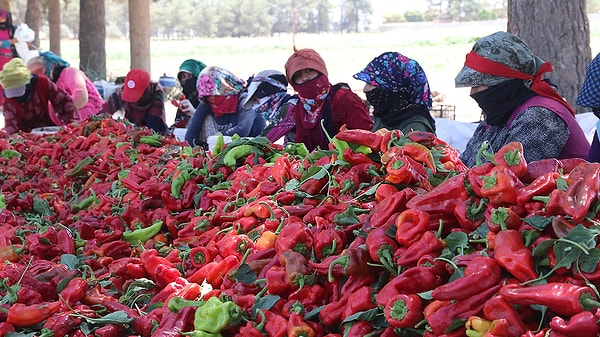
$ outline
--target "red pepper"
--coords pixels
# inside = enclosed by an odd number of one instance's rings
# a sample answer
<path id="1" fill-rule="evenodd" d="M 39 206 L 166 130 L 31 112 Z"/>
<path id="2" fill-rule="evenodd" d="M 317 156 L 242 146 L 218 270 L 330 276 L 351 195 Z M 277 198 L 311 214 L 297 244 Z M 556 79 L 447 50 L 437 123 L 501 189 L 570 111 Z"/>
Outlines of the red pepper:
<path id="1" fill-rule="evenodd" d="M 519 142 L 509 142 L 503 146 L 493 155 L 492 162 L 500 166 L 504 166 L 508 168 L 515 173 L 516 177 L 522 178 L 527 172 L 527 164 L 524 158 L 523 153 L 523 145 Z"/>
<path id="2" fill-rule="evenodd" d="M 278 236 L 275 246 L 277 254 L 280 254 L 286 250 L 291 249 L 302 254 L 303 255 L 308 258 L 311 256 L 313 248 L 314 240 L 312 233 L 305 223 L 298 221 L 294 221 L 283 227 Z"/>
<path id="3" fill-rule="evenodd" d="M 325 229 L 320 231 L 314 235 L 314 252 L 317 259 L 319 261 L 329 256 L 339 254 L 343 250 L 346 243 L 345 233 L 336 229 Z"/>
<path id="4" fill-rule="evenodd" d="M 460 300 L 465 299 L 483 291 L 499 283 L 502 275 L 502 271 L 499 265 L 493 258 L 484 256 L 477 256 L 470 261 L 464 272 L 464 276 L 442 285 L 436 288 L 432 293 L 432 297 L 437 300 Z"/>
<path id="5" fill-rule="evenodd" d="M 432 220 L 436 218 L 436 216 L 442 216 L 442 218 L 454 218 L 454 209 L 461 203 L 469 197 L 465 185 L 465 174 L 462 173 L 447 179 L 430 191 L 424 194 L 415 196 L 406 203 L 406 208 L 418 210 L 429 213 L 430 219 Z M 435 229 L 440 224 L 436 221 L 434 225 Z"/>
<path id="6" fill-rule="evenodd" d="M 193 268 L 199 268 L 203 266 L 209 262 L 213 260 L 218 253 L 217 247 L 210 247 L 202 246 L 200 247 L 195 247 L 191 249 L 189 253 L 189 257 L 191 264 Z"/>
<path id="7" fill-rule="evenodd" d="M 386 173 L 385 180 L 393 184 L 412 184 L 423 181 L 424 177 L 421 171 L 422 165 L 418 163 L 413 159 L 403 154 L 395 154 L 386 165 Z"/>
<path id="8" fill-rule="evenodd" d="M 365 244 L 370 257 L 375 262 L 380 263 L 395 276 L 397 273 L 397 266 L 395 265 L 393 257 L 394 253 L 398 248 L 398 244 L 392 237 L 387 234 L 388 229 L 392 226 L 388 224 L 372 229 L 368 234 Z"/>
<path id="9" fill-rule="evenodd" d="M 492 205 L 496 206 L 500 206 L 513 204 L 517 204 L 517 191 L 521 189 L 524 185 L 518 178 L 509 168 L 502 166 L 495 166 L 490 172 L 481 178 L 484 182 L 480 192 L 482 197 L 487 197 Z"/>
<path id="10" fill-rule="evenodd" d="M 541 196 L 546 195 L 550 193 L 557 188 L 557 184 L 556 180 L 560 177 L 559 173 L 555 172 L 549 172 L 539 176 L 529 184 L 518 191 L 517 198 L 517 203 L 520 205 L 525 205 L 532 197 L 537 196 Z"/>
<path id="11" fill-rule="evenodd" d="M 10 332 L 15 332 L 15 329 L 13 325 L 7 322 L 0 322 L 0 337 L 3 337 Z"/>
<path id="12" fill-rule="evenodd" d="M 520 232 L 516 230 L 502 230 L 497 233 L 494 238 L 494 259 L 514 277 L 521 282 L 525 282 L 530 280 L 537 279 L 538 275 L 534 267 L 533 256 L 531 252 L 525 245 Z"/>
<path id="13" fill-rule="evenodd" d="M 551 283 L 527 286 L 521 286 L 514 284 L 510 284 L 505 286 L 500 289 L 499 294 L 505 298 L 508 303 L 520 305 L 542 305 L 547 306 L 549 310 L 557 314 L 572 316 L 590 308 L 599 307 L 600 303 L 596 299 L 595 295 L 592 289 L 586 286 L 582 286 L 566 283 L 553 282 Z"/>
<path id="14" fill-rule="evenodd" d="M 520 216 L 515 209 L 516 205 L 496 207 L 490 204 L 488 208 L 487 212 L 484 217 L 486 218 L 488 230 L 496 233 L 503 229 L 516 230 L 520 228 L 523 223 Z"/>
<path id="15" fill-rule="evenodd" d="M 379 135 L 370 131 L 359 129 L 344 129 L 342 128 L 335 136 L 336 139 L 352 143 L 359 145 L 363 145 L 368 147 L 374 152 L 378 152 L 380 149 L 380 145 L 383 137 Z"/>
<path id="16" fill-rule="evenodd" d="M 152 332 L 152 337 L 170 337 L 179 335 L 183 331 L 187 331 L 188 327 L 193 320 L 195 312 L 197 308 L 190 306 L 184 306 L 179 312 L 175 313 L 169 312 L 165 312 L 161 320 L 159 325 L 156 330 Z"/>
<path id="17" fill-rule="evenodd" d="M 289 294 L 288 299 L 290 301 L 299 301 L 307 312 L 317 307 L 326 303 L 327 299 L 327 293 L 325 289 L 322 285 L 318 284 L 312 285 L 307 285 Z"/>
<path id="18" fill-rule="evenodd" d="M 233 231 L 229 231 L 217 242 L 217 246 L 219 251 L 219 255 L 224 258 L 234 255 L 239 261 L 249 249 L 251 252 L 254 248 L 254 243 L 247 235 L 243 234 L 237 234 Z"/>
<path id="19" fill-rule="evenodd" d="M 505 319 L 509 326 L 509 337 L 519 337 L 523 333 L 525 329 L 523 321 L 517 310 L 500 295 L 495 295 L 486 302 L 483 308 L 483 312 L 485 317 L 490 320 Z"/>
<path id="20" fill-rule="evenodd" d="M 351 165 L 357 165 L 367 163 L 371 164 L 375 164 L 371 158 L 365 154 L 363 153 L 359 153 L 355 152 L 350 148 L 349 147 L 344 150 L 343 155 L 343 159 Z"/>
<path id="21" fill-rule="evenodd" d="M 589 210 L 592 204 L 597 198 L 600 188 L 600 163 L 584 163 L 574 168 L 567 180 L 569 185 L 566 191 L 562 202 L 562 206 L 566 214 L 572 217 L 573 223 L 581 223 Z M 580 175 L 579 171 L 583 171 Z M 577 178 L 582 175 L 582 178 Z"/>
<path id="22" fill-rule="evenodd" d="M 415 142 L 407 142 L 402 145 L 400 149 L 402 154 L 406 155 L 418 162 L 425 165 L 434 175 L 437 171 L 435 165 L 433 156 L 431 150 L 426 146 L 422 144 Z"/>
<path id="23" fill-rule="evenodd" d="M 417 195 L 415 191 L 409 188 L 405 188 L 400 191 L 392 194 L 374 207 L 369 214 L 369 219 L 368 219 L 370 226 L 374 228 L 382 226 L 388 223 L 393 215 L 406 209 L 407 209 L 407 203 Z"/>
<path id="24" fill-rule="evenodd" d="M 97 337 L 117 337 L 122 336 L 122 335 L 125 330 L 125 326 L 121 324 L 107 324 L 95 330 L 94 331 L 94 336 Z"/>
<path id="25" fill-rule="evenodd" d="M 413 265 L 422 257 L 428 254 L 433 254 L 441 252 L 444 247 L 445 247 L 445 243 L 437 237 L 434 233 L 430 231 L 426 231 L 421 235 L 420 239 L 409 246 L 403 251 L 399 255 L 396 259 L 396 264 L 404 267 Z"/>
<path id="26" fill-rule="evenodd" d="M 597 322 L 596 318 L 592 312 L 588 311 L 584 311 L 572 316 L 567 323 L 564 318 L 557 316 L 553 317 L 549 324 L 550 328 L 554 331 L 570 336 L 587 337 L 596 337 L 600 331 L 600 327 Z"/>
<path id="27" fill-rule="evenodd" d="M 58 312 L 52 316 L 47 319 L 44 323 L 42 327 L 43 329 L 47 329 L 53 332 L 55 336 L 64 336 L 66 335 L 76 328 L 82 323 L 83 319 L 77 316 L 73 315 L 73 313 L 69 311 L 64 311 L 62 312 Z"/>
<path id="28" fill-rule="evenodd" d="M 345 307 L 341 317 L 342 321 L 354 314 L 362 311 L 366 311 L 377 307 L 373 300 L 373 289 L 367 286 L 363 286 L 354 291 L 348 298 L 347 304 Z"/>
<path id="29" fill-rule="evenodd" d="M 407 209 L 398 215 L 395 222 L 396 228 L 395 237 L 397 242 L 401 245 L 407 247 L 420 240 L 424 233 L 429 230 L 430 219 L 428 213 L 414 209 Z"/>
<path id="30" fill-rule="evenodd" d="M 287 337 L 315 337 L 315 333 L 313 328 L 304 321 L 301 315 L 295 312 L 292 312 L 288 321 L 287 326 Z"/>
<path id="31" fill-rule="evenodd" d="M 469 231 L 473 231 L 479 227 L 484 221 L 484 213 L 487 207 L 487 199 L 483 199 L 475 197 L 470 197 L 459 204 L 454 210 L 454 214 L 457 220 L 460 227 L 464 229 Z"/>
<path id="32" fill-rule="evenodd" d="M 239 259 L 234 255 L 230 255 L 215 264 L 208 271 L 206 275 L 206 281 L 211 284 L 214 288 L 218 288 L 222 284 L 224 276 L 234 267 L 239 264 Z M 197 282 L 190 279 L 190 278 L 187 279 L 191 282 Z M 202 282 L 202 280 L 199 281 Z"/>
<path id="33" fill-rule="evenodd" d="M 344 276 L 356 275 L 373 273 L 377 271 L 376 267 L 372 266 L 372 261 L 367 250 L 362 248 L 348 248 L 343 250 L 341 254 L 329 264 L 328 271 L 328 276 L 329 282 L 333 282 L 334 278 L 334 267 L 339 264 L 341 267 L 341 274 Z"/>
<path id="34" fill-rule="evenodd" d="M 8 310 L 7 322 L 17 327 L 27 327 L 41 323 L 56 313 L 60 309 L 61 303 L 60 301 L 55 301 L 51 302 L 47 302 L 39 304 L 27 305 L 20 303 L 13 303 Z"/>
<path id="35" fill-rule="evenodd" d="M 425 292 L 434 289 L 445 281 L 437 268 L 430 266 L 418 265 L 409 268 L 386 283 L 376 296 L 376 300 L 377 304 L 383 307 L 391 298 L 398 294 L 407 294 Z"/>
<path id="36" fill-rule="evenodd" d="M 70 280 L 65 287 L 60 293 L 59 296 L 63 299 L 66 304 L 71 307 L 81 300 L 85 295 L 89 289 L 88 284 L 84 279 L 77 277 Z"/>
<path id="37" fill-rule="evenodd" d="M 477 315 L 482 309 L 486 301 L 496 293 L 500 287 L 500 285 L 495 285 L 468 298 L 461 300 L 450 302 L 438 301 L 442 303 L 437 309 L 425 314 L 426 319 L 433 332 L 437 335 L 441 335 L 447 333 L 453 322 L 458 319 L 467 319 L 471 316 Z"/>
<path id="38" fill-rule="evenodd" d="M 398 294 L 390 299 L 385 305 L 384 312 L 387 321 L 392 327 L 399 328 L 412 328 L 423 319 L 422 308 L 423 310 L 423 304 L 421 298 L 415 294 Z"/>
<path id="39" fill-rule="evenodd" d="M 286 274 L 288 279 L 288 282 L 292 284 L 301 288 L 306 284 L 310 284 L 314 283 L 314 278 L 311 274 L 308 265 L 308 260 L 301 254 L 292 250 L 287 250 L 278 255 L 279 262 L 285 269 Z"/>
<path id="40" fill-rule="evenodd" d="M 362 320 L 344 324 L 344 329 L 343 327 L 345 337 L 363 337 L 368 335 L 374 330 L 371 322 Z"/>

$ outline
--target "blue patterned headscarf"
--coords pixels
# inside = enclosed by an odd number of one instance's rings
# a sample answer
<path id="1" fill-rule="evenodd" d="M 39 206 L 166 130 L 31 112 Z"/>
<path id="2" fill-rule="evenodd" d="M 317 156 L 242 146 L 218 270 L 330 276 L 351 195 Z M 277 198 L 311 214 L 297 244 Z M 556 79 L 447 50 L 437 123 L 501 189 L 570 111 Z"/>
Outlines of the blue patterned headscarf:
<path id="1" fill-rule="evenodd" d="M 576 104 L 583 107 L 592 108 L 600 108 L 600 54 L 598 54 L 591 62 L 587 67 L 585 78 L 576 100 Z"/>
<path id="2" fill-rule="evenodd" d="M 412 103 L 422 106 L 430 110 L 432 104 L 432 97 L 426 75 L 424 71 L 418 62 L 403 55 L 397 52 L 386 52 L 376 57 L 361 71 L 354 75 L 354 78 L 365 82 L 368 84 L 393 92 L 405 92 Z"/>
<path id="3" fill-rule="evenodd" d="M 48 51 L 49 52 L 40 52 L 39 55 L 44 61 L 45 71 L 45 75 L 50 78 L 52 78 L 52 72 L 57 68 L 62 67 L 66 67 L 70 66 L 69 62 L 68 62 L 52 52 Z"/>

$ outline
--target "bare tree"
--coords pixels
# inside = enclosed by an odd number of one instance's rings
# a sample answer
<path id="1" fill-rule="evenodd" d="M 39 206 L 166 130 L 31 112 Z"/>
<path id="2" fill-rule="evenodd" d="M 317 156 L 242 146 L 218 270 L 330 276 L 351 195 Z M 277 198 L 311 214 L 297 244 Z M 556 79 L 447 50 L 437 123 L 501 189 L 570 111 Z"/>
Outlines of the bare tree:
<path id="1" fill-rule="evenodd" d="M 80 60 L 80 69 L 85 72 L 88 77 L 93 80 L 106 79 L 106 54 L 105 39 L 106 35 L 105 20 L 105 4 L 104 0 L 85 0 L 85 6 L 80 6 L 79 48 Z"/>
<path id="2" fill-rule="evenodd" d="M 534 53 L 544 60 L 553 64 L 554 72 L 548 77 L 558 85 L 560 92 L 574 108 L 576 97 L 585 75 L 585 70 L 591 59 L 590 36 L 589 22 L 586 12 L 586 0 L 547 0 L 543 1 L 529 0 L 508 0 L 508 31 L 518 36 L 530 46 Z"/>
<path id="3" fill-rule="evenodd" d="M 35 38 L 33 42 L 32 40 L 32 45 L 36 46 L 40 45 L 39 33 L 42 22 L 42 4 L 41 0 L 27 0 L 27 8 L 25 16 L 25 21 L 30 28 L 35 32 Z"/>
<path id="4" fill-rule="evenodd" d="M 48 0 L 48 17 L 49 33 L 50 51 L 57 55 L 61 55 L 61 17 L 60 0 Z"/>
<path id="5" fill-rule="evenodd" d="M 131 59 L 131 68 L 140 68 L 149 72 L 151 71 L 150 52 L 150 2 L 147 0 L 129 0 L 130 41 Z"/>

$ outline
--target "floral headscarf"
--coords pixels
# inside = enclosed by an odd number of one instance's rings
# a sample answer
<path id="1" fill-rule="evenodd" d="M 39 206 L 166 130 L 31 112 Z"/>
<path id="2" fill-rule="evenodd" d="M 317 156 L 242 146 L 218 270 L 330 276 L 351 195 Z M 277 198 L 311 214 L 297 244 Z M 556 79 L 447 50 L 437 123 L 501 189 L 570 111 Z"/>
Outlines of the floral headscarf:
<path id="1" fill-rule="evenodd" d="M 373 59 L 363 70 L 354 75 L 355 78 L 377 87 L 396 93 L 404 91 L 412 104 L 420 105 L 428 109 L 432 107 L 432 97 L 426 75 L 424 71 L 418 62 L 397 52 L 386 52 Z"/>
<path id="2" fill-rule="evenodd" d="M 215 96 L 229 96 L 238 94 L 245 88 L 245 81 L 237 77 L 227 70 L 223 68 L 215 66 L 205 68 L 201 71 L 197 81 L 198 95 L 200 97 Z"/>

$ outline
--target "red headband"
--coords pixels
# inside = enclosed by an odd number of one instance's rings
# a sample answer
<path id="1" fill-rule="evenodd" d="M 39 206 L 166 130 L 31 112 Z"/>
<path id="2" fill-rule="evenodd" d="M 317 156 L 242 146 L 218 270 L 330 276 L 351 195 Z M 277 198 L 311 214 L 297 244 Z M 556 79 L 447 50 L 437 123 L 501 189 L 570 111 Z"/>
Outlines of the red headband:
<path id="1" fill-rule="evenodd" d="M 482 56 L 473 51 L 472 51 L 466 55 L 465 66 L 482 73 L 504 77 L 531 81 L 531 90 L 538 94 L 555 100 L 562 104 L 575 116 L 575 111 L 547 82 L 543 80 L 542 75 L 544 73 L 552 71 L 552 66 L 549 62 L 545 62 L 538 70 L 535 76 L 530 75 L 511 68 L 500 63 L 493 61 Z"/>

